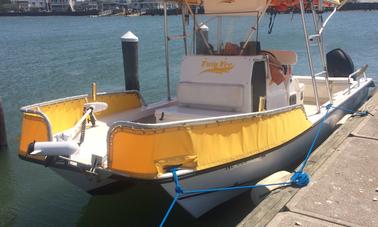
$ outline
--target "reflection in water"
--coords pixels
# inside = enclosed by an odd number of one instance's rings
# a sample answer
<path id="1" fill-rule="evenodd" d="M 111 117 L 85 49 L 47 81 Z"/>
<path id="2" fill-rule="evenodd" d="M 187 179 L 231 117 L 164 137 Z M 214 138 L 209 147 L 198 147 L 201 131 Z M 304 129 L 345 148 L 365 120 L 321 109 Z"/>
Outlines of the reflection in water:
<path id="1" fill-rule="evenodd" d="M 158 226 L 170 204 L 172 199 L 159 185 L 141 184 L 132 187 L 130 189 L 116 194 L 108 195 L 93 196 L 87 205 L 83 208 L 81 217 L 77 226 L 105 226 L 110 224 L 113 226 Z M 254 208 L 250 199 L 249 191 L 225 203 L 206 214 L 199 219 L 195 219 L 188 214 L 185 210 L 178 205 L 175 206 L 166 223 L 166 226 L 235 226 Z"/>
<path id="2" fill-rule="evenodd" d="M 8 226 L 12 225 L 15 221 L 16 217 L 17 217 L 16 210 L 13 206 L 14 204 L 14 187 L 12 178 L 15 176 L 12 172 L 9 152 L 7 147 L 0 147 L 0 177 L 1 181 L 0 194 L 0 226 Z"/>

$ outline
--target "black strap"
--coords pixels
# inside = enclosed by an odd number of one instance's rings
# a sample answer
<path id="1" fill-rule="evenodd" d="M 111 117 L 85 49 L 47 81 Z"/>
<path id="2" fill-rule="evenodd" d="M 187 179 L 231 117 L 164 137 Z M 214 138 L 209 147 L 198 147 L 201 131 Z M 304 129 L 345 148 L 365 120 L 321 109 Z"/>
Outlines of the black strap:
<path id="1" fill-rule="evenodd" d="M 274 9 L 273 9 L 269 11 L 270 16 L 268 28 L 268 34 L 271 34 L 273 29 L 275 20 L 277 13 L 278 12 Z"/>

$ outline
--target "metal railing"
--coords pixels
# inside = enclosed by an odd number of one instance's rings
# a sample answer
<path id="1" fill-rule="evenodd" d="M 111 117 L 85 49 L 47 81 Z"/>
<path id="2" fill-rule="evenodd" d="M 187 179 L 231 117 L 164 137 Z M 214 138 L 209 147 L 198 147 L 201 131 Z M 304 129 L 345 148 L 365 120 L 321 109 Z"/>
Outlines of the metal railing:
<path id="1" fill-rule="evenodd" d="M 357 81 L 357 87 L 361 86 L 360 85 L 360 82 L 361 78 L 364 78 L 365 82 L 367 80 L 366 71 L 368 67 L 368 66 L 366 63 L 365 65 L 358 69 L 354 72 L 349 75 L 348 78 L 348 94 L 350 94 L 352 87 L 353 84 L 352 81 Z"/>

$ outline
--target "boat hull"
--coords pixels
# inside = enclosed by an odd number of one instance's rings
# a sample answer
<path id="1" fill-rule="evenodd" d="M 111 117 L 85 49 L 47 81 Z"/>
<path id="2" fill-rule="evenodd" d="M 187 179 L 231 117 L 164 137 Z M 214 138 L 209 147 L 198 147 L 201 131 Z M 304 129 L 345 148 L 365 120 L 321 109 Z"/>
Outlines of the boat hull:
<path id="1" fill-rule="evenodd" d="M 112 185 L 117 182 L 116 180 L 112 179 L 110 175 L 106 175 L 102 174 L 100 175 L 96 175 L 89 173 L 85 173 L 81 171 L 79 171 L 68 169 L 52 167 L 50 167 L 53 171 L 68 181 L 72 184 L 87 192 L 91 194 L 96 194 L 96 192 L 101 191 L 110 190 L 111 185 Z"/>
<path id="2" fill-rule="evenodd" d="M 259 155 L 254 158 L 219 168 L 215 170 L 180 178 L 180 184 L 185 190 L 225 187 L 240 185 L 252 184 L 265 177 L 278 171 L 292 168 L 296 164 L 300 163 L 304 158 L 309 149 L 317 131 L 320 126 L 320 120 L 299 136 L 283 145 Z M 242 190 L 237 190 L 185 195 L 181 196 L 178 203 L 194 217 L 198 217 L 220 204 L 246 191 L 246 189 Z M 332 108 L 329 112 L 321 129 L 319 137 L 315 146 L 319 145 L 335 130 L 337 122 L 347 113 L 344 109 L 355 110 L 365 101 L 368 95 L 368 84 L 350 96 L 336 108 Z M 176 194 L 174 181 L 160 184 L 173 198 Z"/>

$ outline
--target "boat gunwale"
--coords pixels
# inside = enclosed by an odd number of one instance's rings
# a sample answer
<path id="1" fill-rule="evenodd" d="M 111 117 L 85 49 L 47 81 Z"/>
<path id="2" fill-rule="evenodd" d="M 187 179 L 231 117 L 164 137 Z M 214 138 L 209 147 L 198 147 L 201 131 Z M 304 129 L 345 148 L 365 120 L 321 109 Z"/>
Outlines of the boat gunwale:
<path id="1" fill-rule="evenodd" d="M 24 113 L 35 114 L 42 118 L 42 120 L 46 123 L 48 134 L 48 141 L 53 141 L 52 126 L 50 121 L 47 115 L 41 111 L 37 109 L 29 109 L 25 111 L 21 111 Z"/>
<path id="2" fill-rule="evenodd" d="M 52 100 L 33 104 L 21 107 L 20 110 L 23 113 L 35 114 L 41 117 L 46 124 L 48 132 L 48 141 L 53 141 L 52 126 L 51 122 L 47 115 L 40 110 L 39 107 L 40 107 L 62 103 L 70 101 L 77 100 L 84 98 L 88 98 L 90 96 L 87 94 L 81 94 L 83 95 L 79 95 L 62 98 Z M 141 94 L 138 90 L 127 90 L 125 91 L 120 91 L 104 92 L 100 92 L 95 95 L 100 96 L 113 95 L 120 94 L 136 94 L 141 102 L 143 106 L 147 106 L 145 100 Z"/>
<path id="3" fill-rule="evenodd" d="M 189 169 L 181 169 L 186 172 L 181 174 L 179 169 L 177 173 L 181 179 L 189 178 L 197 175 L 204 174 L 224 168 L 228 166 L 237 165 L 244 162 L 263 156 L 287 144 L 306 133 L 310 130 L 315 126 L 320 123 L 320 118 L 308 128 L 301 133 L 297 136 L 284 143 L 257 154 L 256 154 L 243 158 L 208 168 L 200 170 L 196 170 L 188 171 Z M 270 111 L 258 112 L 243 114 L 229 116 L 225 116 L 203 119 L 205 118 L 199 119 L 199 120 L 204 121 L 210 119 L 225 119 L 222 123 L 231 119 L 226 119 L 232 117 L 234 118 L 231 120 L 249 119 L 251 115 L 253 117 L 267 116 L 261 113 L 267 113 L 267 112 L 271 115 L 297 109 L 301 109 L 305 112 L 303 104 L 295 104 L 297 105 L 288 106 Z M 154 178 L 148 178 L 141 175 L 131 175 L 126 172 L 118 171 L 111 170 L 110 168 L 102 169 L 102 170 L 113 174 L 115 178 L 119 178 L 117 176 L 129 178 L 127 179 L 137 182 L 165 183 L 173 181 L 171 175 L 163 176 L 157 176 Z M 112 130 L 116 130 L 116 127 L 109 130 L 108 135 L 108 151 L 111 143 L 109 143 Z M 215 121 L 212 123 L 218 123 L 222 121 Z M 198 120 L 193 123 L 197 123 L 194 125 L 198 125 Z M 118 123 L 129 123 L 127 122 L 115 122 Z M 183 124 L 189 120 L 185 121 L 181 121 Z M 172 122 L 177 124 L 180 122 Z M 166 122 L 161 124 L 167 124 Z M 118 127 L 123 125 L 117 125 Z M 189 126 L 188 124 L 183 126 Z M 154 129 L 153 127 L 148 129 Z M 170 172 L 166 172 L 164 175 Z M 307 120 L 307 116 L 305 113 L 306 118 Z M 174 126 L 170 127 L 173 128 Z"/>
<path id="4" fill-rule="evenodd" d="M 114 150 L 113 141 L 116 134 L 120 131 L 128 130 L 128 133 L 133 134 L 148 133 L 156 133 L 163 132 L 167 129 L 181 130 L 179 129 L 188 130 L 188 128 L 197 126 L 198 127 L 210 125 L 218 125 L 222 123 L 229 123 L 235 121 L 241 121 L 265 117 L 268 117 L 290 112 L 300 109 L 302 112 L 306 120 L 309 121 L 304 108 L 303 104 L 294 104 L 296 105 L 287 106 L 271 110 L 260 112 L 245 113 L 241 113 L 233 115 L 220 116 L 214 117 L 209 117 L 196 119 L 192 119 L 180 121 L 174 121 L 170 122 L 153 124 L 145 123 L 141 123 L 129 121 L 118 121 L 112 124 L 108 130 L 107 137 L 107 157 L 108 165 L 112 162 L 112 158 Z M 143 174 L 138 177 L 143 178 L 152 179 L 160 177 L 157 175 L 142 176 Z"/>
<path id="5" fill-rule="evenodd" d="M 184 174 L 180 174 L 180 169 L 177 170 L 177 174 L 180 179 L 184 179 L 207 173 L 225 168 L 228 166 L 238 165 L 239 164 L 253 159 L 258 158 L 276 150 L 284 146 L 302 136 L 320 123 L 320 119 L 312 125 L 312 126 L 305 130 L 296 137 L 293 138 L 284 143 L 257 154 L 252 155 L 241 159 L 226 163 L 208 168 L 200 170 L 195 170 L 188 172 Z M 170 172 L 166 172 L 163 176 L 158 177 L 149 179 L 150 178 L 139 178 L 136 176 L 132 176 L 125 172 L 115 171 L 108 168 L 104 170 L 114 174 L 115 175 L 119 175 L 123 177 L 128 177 L 126 178 L 134 180 L 137 182 L 147 182 L 166 183 L 174 181 Z M 181 169 L 184 170 L 190 170 L 188 169 Z M 332 110 L 332 112 L 334 111 L 336 110 Z"/>
<path id="6" fill-rule="evenodd" d="M 113 123 L 109 130 L 109 135 L 116 129 L 121 127 L 125 127 L 129 129 L 165 129 L 179 127 L 187 127 L 208 124 L 221 123 L 230 121 L 235 120 L 243 120 L 258 117 L 269 116 L 277 114 L 286 112 L 297 109 L 301 109 L 305 112 L 303 104 L 296 104 L 294 105 L 286 106 L 271 110 L 261 112 L 239 113 L 228 115 L 212 117 L 207 117 L 201 118 L 176 121 L 160 123 L 142 123 L 130 121 L 117 121 Z"/>
<path id="7" fill-rule="evenodd" d="M 56 104 L 80 99 L 90 97 L 90 95 L 88 94 L 83 94 L 79 95 L 61 98 L 43 102 L 33 104 L 21 107 L 20 111 L 24 113 L 35 113 L 33 109 L 34 108 L 42 107 L 44 106 Z M 139 90 L 124 90 L 126 91 L 119 90 L 121 91 L 101 92 L 96 93 L 97 96 L 115 95 L 118 94 L 133 94 L 133 93 L 137 94 L 138 98 L 140 99 L 143 106 L 146 106 L 147 104 L 144 99 Z"/>

